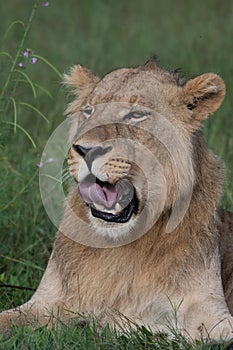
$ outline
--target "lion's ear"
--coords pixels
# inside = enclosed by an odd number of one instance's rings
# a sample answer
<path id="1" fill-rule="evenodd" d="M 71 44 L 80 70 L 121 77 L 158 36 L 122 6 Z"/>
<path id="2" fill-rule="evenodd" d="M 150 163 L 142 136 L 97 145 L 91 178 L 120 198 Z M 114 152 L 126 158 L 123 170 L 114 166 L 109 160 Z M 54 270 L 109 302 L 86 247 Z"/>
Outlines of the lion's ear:
<path id="1" fill-rule="evenodd" d="M 74 93 L 78 95 L 82 92 L 83 89 L 89 87 L 93 87 L 100 79 L 95 73 L 81 65 L 75 65 L 71 70 L 69 74 L 65 74 L 64 77 L 64 83 L 69 86 L 70 86 L 74 89 Z"/>
<path id="2" fill-rule="evenodd" d="M 195 78 L 189 81 L 184 85 L 182 90 L 183 100 L 189 110 L 192 110 L 193 114 L 193 118 L 200 121 L 206 119 L 208 115 L 214 113 L 220 106 L 224 98 L 225 94 L 225 85 L 222 79 L 216 74 L 210 73 L 206 73 Z"/>

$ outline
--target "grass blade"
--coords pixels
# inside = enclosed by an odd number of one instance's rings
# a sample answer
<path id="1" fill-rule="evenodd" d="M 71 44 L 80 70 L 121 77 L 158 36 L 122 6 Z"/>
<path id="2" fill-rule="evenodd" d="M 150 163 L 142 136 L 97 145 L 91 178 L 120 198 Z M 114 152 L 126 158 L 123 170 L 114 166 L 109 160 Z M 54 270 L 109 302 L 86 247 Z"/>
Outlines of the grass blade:
<path id="1" fill-rule="evenodd" d="M 24 193 L 26 189 L 30 184 L 31 183 L 33 182 L 37 175 L 37 172 L 32 175 L 32 176 L 22 188 L 18 191 L 17 192 L 13 198 L 11 198 L 11 200 L 4 205 L 6 206 L 0 207 L 0 212 L 6 210 L 11 204 L 15 202 L 17 198 L 18 198 Z"/>
<path id="2" fill-rule="evenodd" d="M 35 88 L 36 87 L 46 94 L 49 98 L 53 99 L 53 97 L 51 93 L 48 91 L 50 90 L 48 90 L 42 86 L 36 83 L 34 83 Z"/>
<path id="3" fill-rule="evenodd" d="M 36 90 L 32 81 L 26 73 L 22 71 L 17 69 L 16 71 L 15 69 L 16 72 L 24 76 L 24 77 L 30 86 L 31 87 L 34 98 L 36 98 L 37 97 Z"/>
<path id="4" fill-rule="evenodd" d="M 16 20 L 12 22 L 6 31 L 3 37 L 3 41 L 6 39 L 9 33 L 14 26 L 18 24 L 23 26 L 24 29 L 25 25 L 23 21 L 19 20 Z"/>
<path id="5" fill-rule="evenodd" d="M 39 115 L 48 123 L 49 123 L 49 121 L 41 111 L 32 105 L 26 102 L 20 102 L 17 104 L 25 106 L 29 108 L 35 112 Z"/>
<path id="6" fill-rule="evenodd" d="M 32 137 L 31 136 L 23 127 L 16 123 L 12 122 L 4 122 L 7 124 L 12 125 L 17 128 L 21 130 L 28 138 L 32 144 L 33 148 L 37 149 L 35 148 L 37 148 L 35 143 Z"/>
<path id="7" fill-rule="evenodd" d="M 33 56 L 44 62 L 46 64 L 56 73 L 61 80 L 63 80 L 63 75 L 59 72 L 57 68 L 47 60 L 44 57 L 37 54 L 33 54 Z"/>
<path id="8" fill-rule="evenodd" d="M 15 100 L 12 96 L 10 99 L 12 101 L 14 113 L 14 123 L 13 121 L 14 129 L 14 133 L 16 133 L 17 119 L 17 108 Z"/>
<path id="9" fill-rule="evenodd" d="M 19 264 L 21 264 L 28 267 L 36 269 L 42 271 L 43 271 L 45 270 L 41 267 L 35 264 L 31 263 L 28 261 L 21 260 L 4 255 L 0 255 L 1 258 L 6 259 L 10 261 L 15 262 Z"/>
<path id="10" fill-rule="evenodd" d="M 12 62 L 13 62 L 13 58 L 12 57 L 8 52 L 2 51 L 1 50 L 0 55 L 5 56 L 7 56 L 11 61 Z"/>
<path id="11" fill-rule="evenodd" d="M 40 90 L 51 99 L 53 99 L 53 97 L 51 93 L 50 94 L 49 90 L 38 84 L 34 82 L 33 83 L 34 88 L 36 88 Z M 17 82 L 22 83 L 28 83 L 28 81 L 23 79 L 17 79 Z"/>

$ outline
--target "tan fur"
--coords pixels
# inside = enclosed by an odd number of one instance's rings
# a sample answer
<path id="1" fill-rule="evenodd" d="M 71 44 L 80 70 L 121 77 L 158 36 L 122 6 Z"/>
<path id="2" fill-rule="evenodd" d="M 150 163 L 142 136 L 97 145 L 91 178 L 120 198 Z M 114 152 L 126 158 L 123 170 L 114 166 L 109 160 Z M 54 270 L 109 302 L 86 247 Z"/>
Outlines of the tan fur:
<path id="1" fill-rule="evenodd" d="M 95 315 L 103 325 L 108 321 L 112 326 L 117 318 L 116 310 L 136 322 L 149 326 L 152 330 L 170 333 L 169 324 L 190 339 L 209 338 L 219 341 L 232 339 L 233 314 L 233 215 L 216 209 L 220 196 L 224 170 L 221 162 L 204 144 L 200 122 L 220 106 L 225 94 L 224 83 L 220 77 L 212 73 L 202 75 L 182 85 L 177 81 L 175 74 L 162 70 L 153 59 L 144 66 L 132 69 L 125 68 L 111 72 L 101 80 L 81 66 L 76 66 L 66 78 L 66 83 L 72 85 L 79 97 L 67 108 L 72 120 L 71 137 L 74 143 L 87 148 L 109 143 L 113 146 L 111 152 L 93 160 L 91 171 L 99 179 L 113 184 L 120 179 L 129 179 L 135 187 L 139 202 L 138 213 L 133 215 L 130 221 L 124 224 L 108 223 L 92 217 L 88 208 L 77 194 L 77 182 L 71 191 L 63 218 L 45 274 L 35 294 L 29 302 L 15 309 L 0 313 L 0 329 L 7 334 L 11 324 L 25 324 L 36 326 L 52 322 L 52 316 L 66 322 L 77 315 L 86 317 Z M 172 159 L 168 156 L 166 147 L 143 129 L 134 126 L 146 125 L 153 131 L 153 125 L 149 117 L 136 124 L 104 124 L 103 115 L 97 110 L 100 103 L 115 103 L 120 116 L 125 113 L 123 106 L 128 103 L 150 109 L 163 116 L 176 130 L 185 148 L 186 160 L 180 159 L 180 168 L 175 167 Z M 155 176 L 157 169 L 143 153 L 150 149 L 163 167 L 167 188 L 166 198 L 158 219 L 146 233 L 134 241 L 117 247 L 102 248 L 86 246 L 78 243 L 82 237 L 95 236 L 107 243 L 131 237 L 150 221 L 160 207 L 153 195 L 159 178 Z M 176 199 L 179 178 L 193 185 L 191 200 L 182 220 L 171 232 L 167 232 L 171 211 Z M 70 174 L 78 181 L 83 181 L 90 170 L 71 146 L 69 157 Z M 76 114 L 87 106 L 94 106 L 95 110 L 84 126 L 84 133 L 77 137 Z M 152 186 L 151 199 L 147 200 L 147 170 L 150 175 Z M 74 212 L 85 222 L 90 224 L 88 231 L 84 231 L 85 224 L 79 225 L 73 217 Z M 143 222 L 136 218 L 146 207 Z M 137 152 L 132 146 L 131 141 L 141 145 Z M 116 142 L 119 137 L 130 142 Z M 174 316 L 174 309 L 177 309 L 177 321 Z M 69 231 L 69 237 L 63 233 Z"/>

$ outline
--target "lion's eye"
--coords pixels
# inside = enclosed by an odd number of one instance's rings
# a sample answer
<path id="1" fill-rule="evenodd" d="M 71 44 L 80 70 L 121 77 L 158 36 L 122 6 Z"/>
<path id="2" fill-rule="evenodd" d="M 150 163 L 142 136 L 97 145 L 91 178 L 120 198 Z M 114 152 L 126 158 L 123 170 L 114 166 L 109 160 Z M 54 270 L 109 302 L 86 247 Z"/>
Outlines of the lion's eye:
<path id="1" fill-rule="evenodd" d="M 90 106 L 86 106 L 82 111 L 83 115 L 87 118 L 89 118 L 94 112 L 94 107 Z"/>
<path id="2" fill-rule="evenodd" d="M 123 120 L 129 120 L 142 121 L 146 119 L 150 114 L 150 112 L 146 111 L 132 111 L 128 113 L 123 117 Z"/>

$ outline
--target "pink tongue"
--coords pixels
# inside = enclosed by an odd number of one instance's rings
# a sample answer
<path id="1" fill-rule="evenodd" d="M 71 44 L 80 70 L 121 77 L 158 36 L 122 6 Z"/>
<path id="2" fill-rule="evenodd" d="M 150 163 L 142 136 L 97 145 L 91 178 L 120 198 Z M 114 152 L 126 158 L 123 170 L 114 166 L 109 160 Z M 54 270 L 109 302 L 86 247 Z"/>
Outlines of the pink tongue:
<path id="1" fill-rule="evenodd" d="M 79 193 L 81 197 L 85 202 L 89 204 L 96 203 L 100 204 L 106 207 L 106 208 L 110 208 L 116 203 L 118 195 L 116 190 L 116 186 L 109 184 L 105 184 L 102 188 L 99 184 L 95 183 L 85 182 L 84 183 L 80 183 L 79 188 Z"/>

